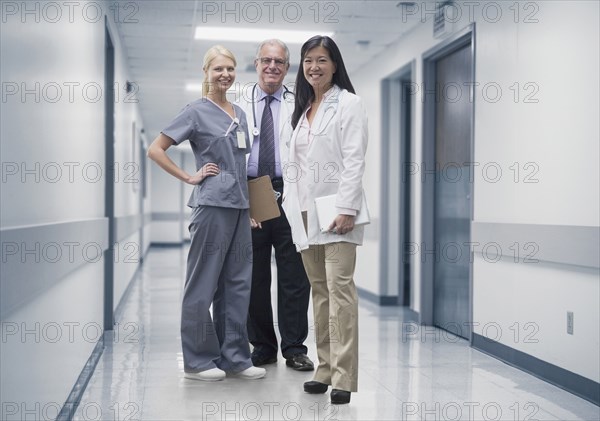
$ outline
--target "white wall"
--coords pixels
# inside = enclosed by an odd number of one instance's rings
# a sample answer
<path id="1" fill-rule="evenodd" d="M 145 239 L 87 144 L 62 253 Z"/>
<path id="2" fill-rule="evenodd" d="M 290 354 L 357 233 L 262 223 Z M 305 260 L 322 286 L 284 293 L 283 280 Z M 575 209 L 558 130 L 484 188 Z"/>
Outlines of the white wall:
<path id="1" fill-rule="evenodd" d="M 1 221 L 2 228 L 104 217 L 104 115 L 102 93 L 90 88 L 87 101 L 81 88 L 88 83 L 102 87 L 104 79 L 104 23 L 91 24 L 81 19 L 64 23 L 35 22 L 33 15 L 23 23 L 19 15 L 1 25 L 2 74 L 3 92 L 9 82 L 32 89 L 39 83 L 39 97 L 15 95 L 7 97 L 2 104 L 1 123 L 1 154 L 3 163 L 17 163 L 35 171 L 22 180 L 21 173 L 3 180 L 0 198 L 2 204 Z M 68 340 L 68 323 L 95 324 L 102 327 L 102 309 L 103 267 L 101 259 L 98 263 L 86 265 L 2 321 L 3 331 L 12 324 L 17 324 L 21 330 L 39 328 L 38 340 L 32 335 L 24 339 L 18 336 L 2 343 L 2 403 L 25 403 L 25 409 L 35 409 L 36 405 L 63 404 L 94 347 L 94 342 L 83 340 L 80 331 L 73 343 Z M 50 329 L 58 323 L 62 339 L 54 344 L 50 331 L 43 335 L 44 328 Z M 72 103 L 69 97 L 69 82 L 76 83 Z M 56 90 L 52 86 L 60 86 L 63 96 L 55 103 Z M 60 375 L 50 369 L 61 366 Z M 63 174 L 49 170 L 59 167 Z M 41 419 L 39 411 L 33 418 Z M 74 169 L 71 177 L 69 167 Z"/>
<path id="2" fill-rule="evenodd" d="M 480 176 L 475 182 L 475 221 L 538 224 L 598 226 L 600 218 L 598 156 L 600 157 L 598 116 L 600 112 L 597 97 L 589 93 L 599 91 L 599 31 L 598 24 L 599 4 L 595 2 L 542 2 L 536 17 L 540 22 L 505 27 L 483 22 L 477 27 L 477 81 L 496 81 L 502 86 L 509 86 L 515 82 L 534 82 L 539 89 L 535 97 L 539 103 L 514 102 L 513 92 L 508 91 L 498 104 L 481 101 L 476 105 L 475 138 L 475 162 L 495 162 L 506 171 L 497 183 L 488 182 Z M 600 335 L 599 320 L 600 294 L 598 270 L 586 270 L 563 265 L 515 263 L 511 260 L 494 263 L 478 258 L 474 265 L 474 320 L 482 324 L 497 322 L 502 326 L 502 343 L 596 381 L 600 380 Z M 508 327 L 518 323 L 522 326 L 529 321 L 536 324 L 538 342 L 516 341 Z M 575 334 L 566 334 L 566 314 L 569 309 L 575 313 Z M 522 170 L 517 179 L 509 167 L 517 161 Z M 538 183 L 526 183 L 524 177 L 539 169 L 534 177 Z M 505 47 L 497 40 L 505 38 L 512 44 Z M 523 167 L 528 162 L 533 164 L 526 172 Z M 486 332 L 476 328 L 476 332 L 485 336 Z"/>
<path id="3" fill-rule="evenodd" d="M 104 94 L 93 87 L 104 87 L 104 22 L 92 24 L 77 18 L 73 23 L 52 23 L 42 20 L 38 24 L 31 15 L 22 24 L 20 15 L 7 19 L 2 25 L 2 62 L 1 66 L 3 94 L 7 92 L 8 84 L 16 83 L 19 88 L 18 95 L 8 95 L 3 99 L 0 149 L 3 163 L 3 173 L 7 176 L 0 192 L 2 207 L 0 222 L 1 227 L 26 225 L 104 217 Z M 17 174 L 4 173 L 9 163 L 15 163 L 20 167 Z M 22 98 L 22 87 L 39 92 L 39 96 L 29 94 Z M 70 83 L 79 83 L 73 89 L 73 99 L 68 98 Z M 85 94 L 83 87 L 87 83 L 89 88 Z M 55 100 L 57 92 L 62 95 L 59 100 Z M 24 174 L 25 168 L 35 174 Z"/>
<path id="4" fill-rule="evenodd" d="M 183 196 L 184 183 L 164 171 L 156 163 L 152 162 L 149 165 L 149 170 L 151 174 L 152 196 L 158 199 L 151 202 L 151 210 L 153 214 L 168 214 L 177 219 L 172 219 L 164 220 L 153 218 L 151 226 L 151 242 L 164 244 L 175 243 L 181 243 L 183 240 L 183 230 L 188 228 L 183 219 L 183 208 L 188 199 Z M 181 146 L 173 146 L 166 151 L 169 156 L 177 165 L 182 166 L 182 153 Z"/>
<path id="5" fill-rule="evenodd" d="M 483 221 L 542 224 L 580 225 L 597 226 L 600 220 L 598 181 L 600 177 L 598 163 L 600 136 L 598 122 L 599 108 L 597 94 L 599 90 L 598 21 L 599 6 L 597 2 L 550 2 L 539 2 L 538 23 L 505 25 L 477 22 L 477 79 L 481 84 L 495 82 L 502 86 L 504 95 L 497 104 L 481 101 L 482 93 L 477 96 L 475 131 L 476 138 L 475 157 L 479 163 L 497 162 L 505 172 L 498 183 L 487 182 L 480 175 L 475 184 L 475 220 Z M 526 82 L 533 82 L 540 89 L 533 97 L 538 103 L 525 103 L 522 96 L 533 91 L 534 86 L 528 89 L 522 88 Z M 507 88 L 516 82 L 521 82 L 521 101 L 515 104 L 513 91 Z M 513 179 L 515 173 L 508 168 L 516 161 L 522 166 L 518 182 Z M 525 176 L 537 169 L 537 183 L 524 183 Z M 527 170 L 522 168 L 528 161 L 536 165 Z"/>
<path id="6" fill-rule="evenodd" d="M 145 255 L 149 248 L 151 243 L 151 221 L 152 209 L 151 211 L 152 203 L 152 165 L 150 160 L 146 157 L 145 166 L 146 195 L 143 199 L 143 211 L 142 216 L 144 220 L 143 237 L 143 243 L 141 249 L 141 256 L 145 256 Z M 142 134 L 141 137 L 146 148 L 150 145 L 146 134 Z"/>
<path id="7" fill-rule="evenodd" d="M 140 256 L 141 248 L 139 231 L 131 235 L 116 242 L 114 249 L 114 259 L 115 265 L 114 272 L 113 307 L 115 310 L 120 302 L 127 287 L 134 276 L 140 263 Z"/>
<path id="8" fill-rule="evenodd" d="M 598 337 L 600 314 L 600 284 L 595 270 L 543 263 L 513 263 L 512 259 L 504 259 L 493 263 L 476 254 L 474 262 L 474 295 L 475 333 L 488 337 L 503 344 L 598 382 L 600 378 L 600 345 Z M 567 311 L 574 311 L 574 335 L 567 334 Z"/>
<path id="9" fill-rule="evenodd" d="M 2 419 L 55 419 L 98 341 L 102 337 L 103 317 L 102 307 L 103 287 L 103 259 L 86 265 L 66 277 L 53 287 L 2 320 L 3 339 L 0 346 Z"/>
<path id="10" fill-rule="evenodd" d="M 185 205 L 193 191 L 194 186 L 185 184 L 183 186 L 183 198 L 185 202 L 184 204 L 183 211 L 184 224 L 183 235 L 184 240 L 190 240 L 190 233 L 188 228 L 189 222 L 191 215 L 191 208 Z M 185 153 L 183 153 L 183 157 L 184 163 L 183 167 L 185 171 L 189 174 L 194 174 L 196 171 L 196 164 L 195 159 L 192 152 L 191 153 L 191 148 Z"/>
<path id="11" fill-rule="evenodd" d="M 122 218 L 140 214 L 140 203 L 142 192 L 141 133 L 144 125 L 139 108 L 139 93 L 136 87 L 128 94 L 126 90 L 127 82 L 131 80 L 125 55 L 116 53 L 115 58 L 115 125 L 114 129 L 115 143 L 114 159 L 115 177 L 114 191 L 115 203 L 115 218 Z M 116 309 L 139 264 L 143 246 L 140 242 L 140 231 L 123 238 L 115 238 L 115 258 L 113 306 Z M 123 51 L 122 43 L 117 29 L 109 18 L 113 43 L 117 52 Z"/>
<path id="12" fill-rule="evenodd" d="M 474 222 L 481 222 L 598 226 L 600 218 L 598 168 L 599 144 L 598 114 L 599 32 L 597 21 L 599 6 L 597 2 L 532 2 L 527 9 L 521 8 L 516 24 L 514 2 L 496 2 L 502 5 L 502 17 L 496 22 L 494 10 L 479 2 L 471 9 L 476 25 L 476 80 L 481 85 L 475 89 L 475 160 L 481 168 L 488 164 L 501 167 L 504 173 L 494 184 L 477 172 L 474 189 Z M 599 299 L 598 272 L 549 264 L 527 265 L 503 261 L 493 264 L 478 258 L 474 265 L 474 322 L 483 324 L 493 321 L 503 324 L 503 334 L 500 342 L 551 363 L 598 381 L 599 339 L 598 316 Z M 440 42 L 432 37 L 432 22 L 428 20 L 375 60 L 351 76 L 358 94 L 362 96 L 369 111 L 370 135 L 365 183 L 370 193 L 372 214 L 379 215 L 381 136 L 380 83 L 383 78 L 416 59 L 416 83 L 420 87 L 413 116 L 414 140 L 412 162 L 422 163 L 422 54 Z M 360 251 L 357 263 L 358 284 L 378 295 L 387 295 L 389 286 L 380 289 L 377 277 L 372 276 L 380 245 L 369 241 Z M 539 343 L 511 343 L 508 327 L 518 322 L 522 326 L 529 322 L 537 323 Z M 418 176 L 413 186 L 412 216 L 414 241 L 420 243 L 422 199 Z M 420 311 L 420 255 L 413 259 L 412 309 Z M 566 311 L 575 308 L 575 335 L 566 337 Z M 456 31 L 469 24 L 469 7 L 460 2 L 463 20 L 455 25 Z M 492 83 L 501 87 L 502 95 L 497 102 L 492 101 L 494 92 Z M 516 161 L 520 168 L 518 179 L 510 168 Z M 531 176 L 540 182 L 526 183 L 525 176 Z M 515 104 L 515 92 L 520 94 Z"/>
<path id="13" fill-rule="evenodd" d="M 16 14 L 8 13 L 3 2 L 3 21 L 0 27 L 2 92 L 1 133 L 0 151 L 3 165 L 0 222 L 1 229 L 86 220 L 102 221 L 105 211 L 105 152 L 104 107 L 107 89 L 104 85 L 105 53 L 105 29 L 104 2 L 77 2 L 72 10 L 61 2 L 54 3 L 51 10 L 42 2 L 11 2 Z M 104 259 L 100 258 L 76 268 L 62 279 L 48 283 L 47 288 L 15 311 L 3 317 L 1 331 L 16 325 L 21 331 L 0 344 L 2 360 L 1 385 L 3 412 L 6 402 L 18 403 L 18 411 L 12 418 L 43 419 L 64 403 L 99 338 L 95 329 L 103 326 Z M 131 125 L 134 119 L 139 128 L 143 126 L 136 103 L 126 103 L 122 90 L 115 110 L 115 138 L 116 160 L 121 164 L 130 159 Z M 126 216 L 138 213 L 139 199 L 130 184 L 116 183 L 116 216 Z M 113 30 L 116 56 L 116 81 L 121 89 L 128 78 L 114 22 L 108 22 Z M 132 275 L 131 266 L 117 268 L 116 303 Z M 35 332 L 23 338 L 19 335 L 25 328 Z M 35 91 L 22 97 L 23 88 Z M 15 87 L 19 89 L 16 95 L 7 95 Z M 26 415 L 23 411 L 31 409 L 36 413 Z M 33 12 L 23 15 L 22 7 Z M 87 325 L 90 331 L 81 331 Z"/>

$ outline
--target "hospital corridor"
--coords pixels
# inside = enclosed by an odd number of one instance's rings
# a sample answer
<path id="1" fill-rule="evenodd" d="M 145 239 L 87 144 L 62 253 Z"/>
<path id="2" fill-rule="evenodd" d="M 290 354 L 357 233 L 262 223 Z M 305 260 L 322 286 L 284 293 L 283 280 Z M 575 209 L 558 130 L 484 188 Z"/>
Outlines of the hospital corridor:
<path id="1" fill-rule="evenodd" d="M 221 420 L 600 420 L 600 2 L 593 0 L 436 0 L 260 1 L 144 0 L 0 1 L 0 155 L 2 178 L 0 186 L 0 402 L 0 420 L 196 421 Z"/>

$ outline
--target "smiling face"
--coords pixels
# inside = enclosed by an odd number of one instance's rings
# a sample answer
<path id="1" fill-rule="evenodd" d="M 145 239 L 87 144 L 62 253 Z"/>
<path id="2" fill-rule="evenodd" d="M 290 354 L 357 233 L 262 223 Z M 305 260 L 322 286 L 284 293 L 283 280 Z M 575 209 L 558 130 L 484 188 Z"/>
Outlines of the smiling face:
<path id="1" fill-rule="evenodd" d="M 263 91 L 270 94 L 274 93 L 281 86 L 289 68 L 289 63 L 286 59 L 285 51 L 280 45 L 274 44 L 266 44 L 259 50 L 259 56 L 255 61 L 255 66 L 259 80 L 259 85 Z"/>
<path id="2" fill-rule="evenodd" d="M 303 59 L 303 68 L 304 76 L 315 92 L 322 94 L 326 92 L 331 87 L 333 76 L 336 70 L 336 64 L 333 62 L 327 49 L 321 46 L 317 46 L 306 53 Z"/>
<path id="3" fill-rule="evenodd" d="M 222 55 L 219 55 L 211 61 L 207 70 L 205 71 L 209 85 L 210 92 L 219 93 L 224 93 L 232 86 L 235 80 L 235 64 L 231 59 Z"/>

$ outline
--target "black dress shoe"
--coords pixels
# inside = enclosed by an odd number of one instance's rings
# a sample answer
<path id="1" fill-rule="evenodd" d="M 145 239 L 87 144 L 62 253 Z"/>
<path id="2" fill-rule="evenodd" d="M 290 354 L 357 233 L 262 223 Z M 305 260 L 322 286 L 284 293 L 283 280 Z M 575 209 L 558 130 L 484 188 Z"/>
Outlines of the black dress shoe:
<path id="1" fill-rule="evenodd" d="M 277 356 L 268 356 L 260 354 L 252 354 L 251 357 L 252 362 L 255 367 L 256 367 L 268 364 L 276 363 L 277 361 Z"/>
<path id="2" fill-rule="evenodd" d="M 337 389 L 332 389 L 331 393 L 330 394 L 331 403 L 334 404 L 346 404 L 350 402 L 351 394 L 351 392 Z"/>
<path id="3" fill-rule="evenodd" d="M 304 391 L 308 393 L 315 394 L 321 394 L 326 392 L 328 388 L 328 385 L 317 381 L 309 381 L 304 383 Z"/>
<path id="4" fill-rule="evenodd" d="M 290 358 L 286 359 L 286 365 L 298 371 L 314 371 L 314 366 L 313 362 L 309 359 L 307 355 L 302 353 L 300 353 L 295 355 Z"/>

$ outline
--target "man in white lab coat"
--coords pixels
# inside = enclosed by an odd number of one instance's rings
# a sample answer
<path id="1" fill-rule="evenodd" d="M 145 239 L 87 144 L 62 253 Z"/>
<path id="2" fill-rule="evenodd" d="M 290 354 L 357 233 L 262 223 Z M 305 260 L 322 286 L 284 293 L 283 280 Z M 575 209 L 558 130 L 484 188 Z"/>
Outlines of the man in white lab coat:
<path id="1" fill-rule="evenodd" d="M 310 290 L 310 286 L 301 258 L 292 241 L 291 229 L 281 205 L 281 195 L 283 191 L 282 169 L 288 154 L 286 144 L 291 134 L 290 120 L 294 105 L 293 93 L 282 84 L 289 68 L 289 50 L 281 40 L 265 40 L 258 48 L 255 63 L 259 81 L 244 92 L 238 104 L 246 113 L 252 150 L 248 160 L 248 179 L 267 175 L 271 178 L 274 191 L 279 193 L 278 202 L 282 216 L 253 226 L 252 234 L 253 248 L 253 262 L 252 285 L 247 328 L 249 339 L 253 346 L 252 360 L 255 367 L 277 362 L 278 345 L 274 327 L 271 300 L 271 255 L 274 248 L 277 268 L 277 291 L 278 325 L 281 338 L 281 351 L 287 366 L 299 371 L 314 371 L 314 365 L 307 355 L 307 348 L 304 344 L 308 333 L 308 322 L 307 318 Z"/>

